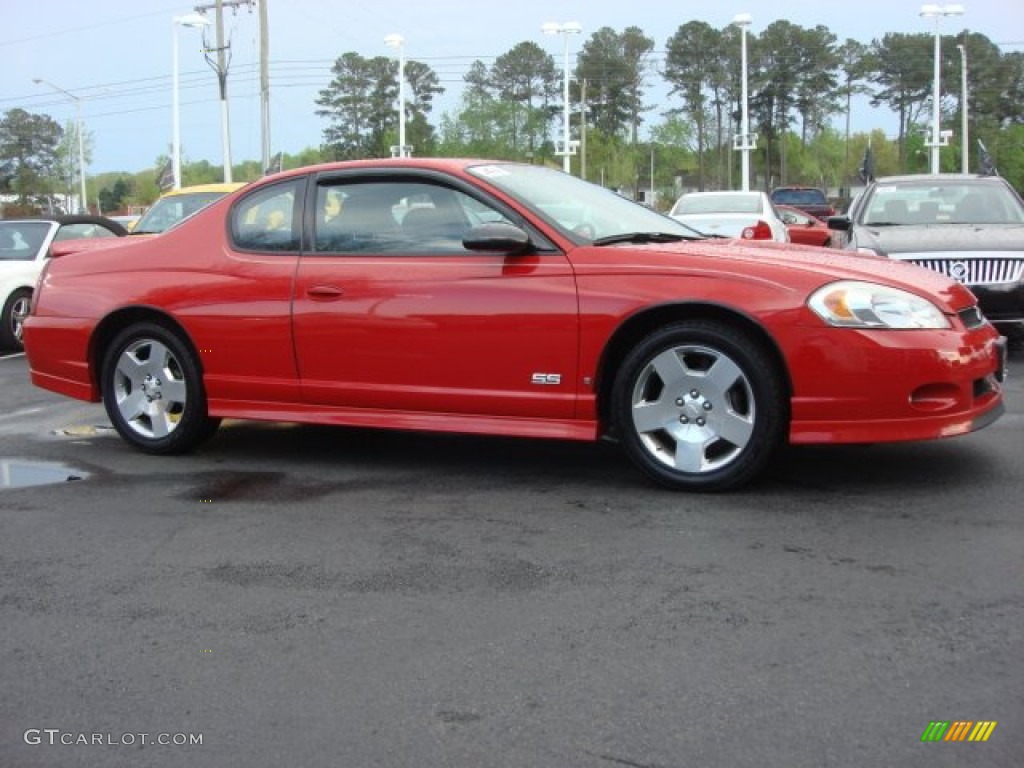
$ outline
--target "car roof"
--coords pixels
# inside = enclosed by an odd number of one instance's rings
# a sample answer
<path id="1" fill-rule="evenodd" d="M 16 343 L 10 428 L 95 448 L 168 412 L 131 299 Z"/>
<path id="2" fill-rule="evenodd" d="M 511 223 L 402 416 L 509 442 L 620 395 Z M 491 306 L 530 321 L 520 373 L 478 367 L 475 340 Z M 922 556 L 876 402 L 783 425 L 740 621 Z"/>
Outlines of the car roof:
<path id="1" fill-rule="evenodd" d="M 937 181 L 990 181 L 1004 184 L 1008 183 L 1002 177 L 998 176 L 983 174 L 943 173 L 939 174 L 909 174 L 880 177 L 875 179 L 875 183 L 902 183 L 918 181 L 924 183 L 933 183 Z"/>
<path id="2" fill-rule="evenodd" d="M 758 190 L 716 190 L 714 191 L 696 191 L 687 193 L 683 196 L 709 196 L 740 195 L 759 196 L 765 194 Z"/>
<path id="3" fill-rule="evenodd" d="M 168 197 L 186 194 L 220 192 L 229 193 L 245 187 L 247 182 L 221 182 L 219 183 L 213 183 L 187 186 L 165 192 L 161 197 Z"/>
<path id="4" fill-rule="evenodd" d="M 377 158 L 341 161 L 317 164 L 290 169 L 259 179 L 260 183 L 269 180 L 283 179 L 313 173 L 329 173 L 333 171 L 357 170 L 364 168 L 372 170 L 399 170 L 405 168 L 410 169 L 452 171 L 461 171 L 476 166 L 519 165 L 527 165 L 521 162 L 480 158 L 463 158 L 408 157 L 404 158 Z"/>

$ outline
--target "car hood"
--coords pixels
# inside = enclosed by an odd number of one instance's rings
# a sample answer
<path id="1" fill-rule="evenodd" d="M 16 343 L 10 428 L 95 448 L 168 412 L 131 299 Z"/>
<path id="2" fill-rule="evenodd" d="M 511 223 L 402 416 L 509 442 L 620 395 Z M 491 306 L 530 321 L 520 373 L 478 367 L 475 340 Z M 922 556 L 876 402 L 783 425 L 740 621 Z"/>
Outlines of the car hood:
<path id="1" fill-rule="evenodd" d="M 823 285 L 840 280 L 857 280 L 888 284 L 922 295 L 930 295 L 944 302 L 956 312 L 977 302 L 965 286 L 937 272 L 905 262 L 864 254 L 768 241 L 753 242 L 733 239 L 708 240 L 662 244 L 580 248 L 572 253 L 573 265 L 578 274 L 615 271 L 619 274 L 661 273 L 668 277 L 699 276 L 769 285 L 786 292 L 797 292 L 807 295 Z"/>
<path id="2" fill-rule="evenodd" d="M 883 227 L 858 226 L 856 232 L 856 247 L 870 248 L 883 255 L 917 253 L 986 251 L 1024 251 L 1024 225 L 1002 224 L 983 225 L 971 224 L 939 224 L 926 226 L 903 225 Z"/>

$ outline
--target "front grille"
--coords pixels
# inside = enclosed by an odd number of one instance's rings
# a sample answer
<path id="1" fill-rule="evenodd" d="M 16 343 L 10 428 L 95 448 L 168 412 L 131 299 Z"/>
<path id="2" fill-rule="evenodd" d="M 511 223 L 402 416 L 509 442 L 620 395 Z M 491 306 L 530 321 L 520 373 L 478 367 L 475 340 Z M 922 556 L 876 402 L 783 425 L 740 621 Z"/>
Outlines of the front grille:
<path id="1" fill-rule="evenodd" d="M 920 258 L 908 259 L 912 263 L 933 270 L 965 284 L 972 285 L 1010 284 L 1020 282 L 1024 276 L 1024 258 L 968 258 L 944 257 L 942 258 Z"/>

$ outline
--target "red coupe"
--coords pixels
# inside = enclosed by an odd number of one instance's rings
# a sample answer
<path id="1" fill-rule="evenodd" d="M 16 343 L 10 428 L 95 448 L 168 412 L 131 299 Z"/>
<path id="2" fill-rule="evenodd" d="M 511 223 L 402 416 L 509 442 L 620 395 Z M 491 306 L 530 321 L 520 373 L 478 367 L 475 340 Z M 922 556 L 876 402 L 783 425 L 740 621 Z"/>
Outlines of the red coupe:
<path id="1" fill-rule="evenodd" d="M 775 207 L 789 234 L 791 243 L 815 246 L 828 247 L 832 246 L 832 232 L 825 222 L 794 207 L 776 204 Z"/>
<path id="2" fill-rule="evenodd" d="M 1001 414 L 1004 345 L 965 287 L 930 270 L 882 259 L 700 237 L 683 224 L 557 170 L 496 161 L 392 159 L 322 165 L 272 175 L 222 199 L 161 235 L 112 249 L 55 257 L 42 276 L 24 332 L 32 380 L 41 387 L 88 401 L 102 401 L 117 432 L 138 449 L 159 455 L 189 451 L 211 436 L 224 417 L 583 440 L 614 436 L 645 474 L 673 488 L 716 490 L 736 487 L 760 473 L 783 444 L 922 440 L 962 434 L 987 426 Z"/>

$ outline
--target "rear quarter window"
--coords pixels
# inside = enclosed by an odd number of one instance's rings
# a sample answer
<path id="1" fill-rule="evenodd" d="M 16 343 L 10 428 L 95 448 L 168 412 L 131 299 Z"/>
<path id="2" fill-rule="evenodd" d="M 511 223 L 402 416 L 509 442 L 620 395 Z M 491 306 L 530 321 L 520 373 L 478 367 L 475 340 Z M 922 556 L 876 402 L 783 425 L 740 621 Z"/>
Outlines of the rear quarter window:
<path id="1" fill-rule="evenodd" d="M 779 204 L 788 205 L 828 205 L 827 200 L 824 194 L 821 190 L 813 189 L 803 189 L 799 190 L 783 189 L 773 191 L 771 197 L 772 201 Z"/>

